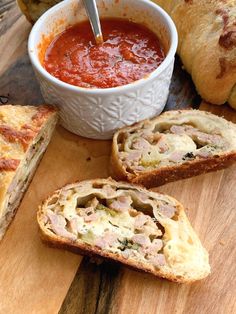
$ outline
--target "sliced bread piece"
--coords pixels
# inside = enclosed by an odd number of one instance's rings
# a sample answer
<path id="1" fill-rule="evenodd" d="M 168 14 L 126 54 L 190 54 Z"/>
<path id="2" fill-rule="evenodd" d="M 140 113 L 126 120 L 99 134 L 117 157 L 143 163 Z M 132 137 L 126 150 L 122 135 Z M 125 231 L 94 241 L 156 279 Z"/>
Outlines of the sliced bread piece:
<path id="1" fill-rule="evenodd" d="M 65 249 L 84 255 L 97 255 L 129 266 L 135 269 L 144 271 L 177 282 L 190 282 L 204 278 L 210 273 L 210 269 L 207 252 L 203 247 L 187 218 L 182 205 L 172 197 L 150 191 L 132 184 L 117 182 L 110 179 L 97 179 L 68 185 L 57 191 L 40 206 L 37 217 L 43 241 L 51 246 Z"/>
<path id="2" fill-rule="evenodd" d="M 158 186 L 173 181 L 198 175 L 207 172 L 224 168 L 236 161 L 236 125 L 222 118 L 208 112 L 197 110 L 179 110 L 165 112 L 159 116 L 152 120 L 145 120 L 130 127 L 126 127 L 120 130 L 114 135 L 113 140 L 111 163 L 111 173 L 114 178 L 120 180 L 126 180 L 149 187 Z"/>
<path id="3" fill-rule="evenodd" d="M 2 238 L 8 226 L 12 220 L 23 196 L 31 180 L 39 162 L 50 140 L 57 121 L 57 112 L 55 108 L 47 106 L 40 106 L 36 107 L 32 106 L 8 105 L 0 106 L 0 196 L 0 239 Z"/>

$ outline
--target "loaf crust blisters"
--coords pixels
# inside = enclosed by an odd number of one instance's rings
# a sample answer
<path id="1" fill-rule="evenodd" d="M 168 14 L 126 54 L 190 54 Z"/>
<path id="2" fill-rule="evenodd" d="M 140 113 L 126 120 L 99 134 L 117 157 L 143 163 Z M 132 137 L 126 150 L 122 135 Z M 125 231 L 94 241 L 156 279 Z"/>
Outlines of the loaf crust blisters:
<path id="1" fill-rule="evenodd" d="M 137 186 L 108 179 L 97 179 L 68 185 L 57 191 L 43 203 L 38 212 L 38 221 L 43 240 L 49 245 L 70 250 L 76 253 L 91 255 L 97 255 L 125 264 L 136 269 L 151 273 L 157 276 L 163 277 L 176 282 L 190 282 L 204 278 L 209 274 L 210 270 L 207 253 L 196 234 L 193 230 L 185 214 L 183 206 L 172 197 L 165 195 L 148 191 Z"/>
<path id="2" fill-rule="evenodd" d="M 234 108 L 236 108 L 236 0 L 153 0 L 169 13 L 175 23 L 178 32 L 179 42 L 177 51 L 181 58 L 185 69 L 190 73 L 197 90 L 203 99 L 214 104 L 222 104 L 227 102 Z"/>
<path id="3" fill-rule="evenodd" d="M 39 107 L 29 106 L 5 105 L 0 107 L 0 195 L 0 239 L 2 238 L 8 226 L 13 218 L 25 191 L 28 186 L 36 168 L 49 142 L 57 120 L 57 112 L 55 108 L 48 106 L 37 106 Z"/>

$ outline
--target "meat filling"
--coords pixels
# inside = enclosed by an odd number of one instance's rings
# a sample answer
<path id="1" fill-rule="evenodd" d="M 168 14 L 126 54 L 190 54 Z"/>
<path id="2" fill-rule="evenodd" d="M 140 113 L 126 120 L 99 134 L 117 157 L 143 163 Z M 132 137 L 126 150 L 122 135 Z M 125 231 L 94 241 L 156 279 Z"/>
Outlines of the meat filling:
<path id="1" fill-rule="evenodd" d="M 126 168 L 131 172 L 139 172 L 154 169 L 158 166 L 165 166 L 183 163 L 193 160 L 208 158 L 218 154 L 224 150 L 228 150 L 229 144 L 221 134 L 215 129 L 215 133 L 209 134 L 200 130 L 192 125 L 183 124 L 181 125 L 171 125 L 159 130 L 153 130 L 152 132 L 144 127 L 133 134 L 129 133 L 122 136 L 123 140 L 119 144 L 119 155 Z"/>
<path id="2" fill-rule="evenodd" d="M 98 249 L 120 255 L 125 259 L 131 258 L 149 263 L 156 268 L 165 265 L 166 261 L 163 252 L 164 243 L 163 239 L 164 233 L 164 228 L 158 223 L 154 217 L 140 210 L 141 207 L 155 206 L 164 217 L 171 219 L 176 215 L 177 210 L 174 204 L 143 196 L 141 192 L 133 190 L 118 190 L 108 189 L 105 184 L 97 192 L 85 197 L 65 202 L 63 201 L 71 196 L 64 191 L 57 200 L 53 204 L 48 206 L 45 223 L 50 230 L 57 235 L 68 239 L 72 241 L 81 241 L 89 245 L 96 246 Z M 101 196 L 108 191 L 111 196 L 109 198 Z"/>

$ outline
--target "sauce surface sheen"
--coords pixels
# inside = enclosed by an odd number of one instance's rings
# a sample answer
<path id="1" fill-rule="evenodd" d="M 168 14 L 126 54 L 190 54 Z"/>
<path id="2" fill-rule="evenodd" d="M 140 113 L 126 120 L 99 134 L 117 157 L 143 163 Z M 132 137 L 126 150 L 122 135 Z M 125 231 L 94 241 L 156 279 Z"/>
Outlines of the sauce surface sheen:
<path id="1" fill-rule="evenodd" d="M 103 44 L 96 45 L 89 22 L 85 21 L 68 28 L 54 39 L 46 50 L 44 61 L 44 67 L 52 75 L 60 80 L 70 84 L 86 88 L 110 88 L 125 85 L 145 77 L 156 69 L 161 64 L 165 57 L 164 50 L 157 36 L 144 26 L 126 20 L 116 19 L 102 19 L 101 23 L 104 41 Z"/>

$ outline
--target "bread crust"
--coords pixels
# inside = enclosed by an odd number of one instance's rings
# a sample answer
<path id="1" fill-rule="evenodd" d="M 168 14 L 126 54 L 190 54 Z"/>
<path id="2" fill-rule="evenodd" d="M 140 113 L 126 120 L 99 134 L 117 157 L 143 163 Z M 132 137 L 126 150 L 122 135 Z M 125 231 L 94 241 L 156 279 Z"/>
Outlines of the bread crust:
<path id="1" fill-rule="evenodd" d="M 134 262 L 121 257 L 114 254 L 109 254 L 104 252 L 100 250 L 95 247 L 94 246 L 92 250 L 88 245 L 78 245 L 72 241 L 68 240 L 61 240 L 58 236 L 58 238 L 54 237 L 54 239 L 40 229 L 40 236 L 43 243 L 50 247 L 59 249 L 63 249 L 79 255 L 93 257 L 101 257 L 105 260 L 113 263 L 115 262 L 121 265 L 124 265 L 129 268 L 133 270 L 148 273 L 158 277 L 160 277 L 168 280 L 174 282 L 181 284 L 182 283 L 190 283 L 195 282 L 195 280 L 191 280 L 184 278 L 177 278 L 174 276 L 167 276 L 160 271 L 155 271 L 147 268 L 141 263 Z"/>
<path id="2" fill-rule="evenodd" d="M 173 273 L 167 273 L 167 270 L 163 271 L 160 269 L 155 269 L 151 265 L 149 266 L 141 261 L 130 259 L 126 259 L 122 256 L 118 254 L 105 252 L 101 249 L 93 245 L 89 245 L 85 243 L 79 243 L 70 239 L 57 235 L 50 230 L 45 227 L 44 222 L 44 211 L 46 208 L 47 204 L 54 196 L 58 196 L 61 190 L 56 190 L 52 196 L 49 196 L 39 208 L 37 215 L 37 219 L 40 229 L 39 227 L 40 236 L 43 242 L 49 246 L 54 248 L 65 249 L 74 253 L 88 256 L 93 257 L 93 256 L 100 257 L 113 262 L 117 262 L 135 270 L 141 271 L 179 283 L 190 283 L 200 279 L 205 278 L 209 271 L 205 270 L 195 278 L 187 275 L 185 276 L 176 275 Z M 79 184 L 85 184 L 89 182 L 101 184 L 102 183 L 109 184 L 109 183 L 126 188 L 134 188 L 141 192 L 150 193 L 151 196 L 155 194 L 155 192 L 148 191 L 141 187 L 137 185 L 132 183 L 120 182 L 116 182 L 109 178 L 110 179 L 99 179 L 89 180 L 81 182 L 77 182 L 66 186 L 71 188 L 75 187 Z M 189 230 L 193 230 L 184 212 L 183 206 L 173 198 L 168 196 L 169 200 L 173 200 L 177 203 L 179 214 Z"/>
<path id="3" fill-rule="evenodd" d="M 192 77 L 198 92 L 204 99 L 214 104 L 222 104 L 228 101 L 233 108 L 236 108 L 236 28 L 235 24 L 236 16 L 236 0 L 226 0 L 194 0 L 190 1 L 184 0 L 152 0 L 168 12 L 174 21 L 178 31 L 179 39 L 178 52 L 185 68 Z"/>
<path id="4" fill-rule="evenodd" d="M 152 171 L 144 174 L 140 174 L 140 175 L 136 177 L 131 175 L 126 175 L 122 167 L 122 170 L 113 155 L 112 159 L 111 174 L 114 179 L 119 180 L 127 180 L 133 183 L 142 185 L 149 188 L 160 186 L 165 184 L 171 182 L 196 176 L 206 173 L 218 170 L 221 170 L 233 164 L 236 160 L 236 152 L 222 156 L 214 157 L 203 160 L 198 160 L 187 162 L 184 164 L 176 166 L 166 167 L 158 170 L 158 169 Z"/>
<path id="5" fill-rule="evenodd" d="M 15 192 L 22 196 L 20 199 L 15 199 L 7 205 L 5 203 L 6 198 L 12 193 L 8 191 L 12 189 L 16 190 L 10 186 L 16 184 L 14 181 L 16 175 L 20 183 L 24 181 L 22 177 L 25 171 L 18 173 L 19 170 L 24 169 L 24 165 L 23 163 L 34 142 L 49 121 L 55 126 L 57 119 L 57 109 L 52 106 L 43 105 L 39 106 L 2 105 L 0 109 L 0 179 L 1 183 L 0 188 L 0 239 L 2 238 L 15 215 L 25 191 L 27 188 L 33 176 L 33 174 L 42 156 L 37 161 L 36 166 L 28 176 L 28 178 L 24 178 L 25 181 L 20 191 Z M 12 211 L 8 211 L 10 207 Z"/>
<path id="6" fill-rule="evenodd" d="M 126 171 L 121 161 L 118 156 L 117 138 L 120 132 L 127 131 L 136 126 L 137 128 L 141 127 L 143 123 L 149 122 L 146 120 L 129 127 L 124 127 L 114 135 L 113 140 L 110 164 L 110 173 L 113 178 L 117 180 L 126 180 L 133 183 L 142 185 L 148 188 L 159 186 L 174 181 L 192 177 L 209 172 L 223 169 L 233 164 L 236 160 L 236 150 L 219 155 L 211 157 L 204 159 L 196 159 L 191 161 L 187 161 L 184 163 L 171 166 L 163 166 L 158 169 L 155 169 L 151 171 L 148 171 L 137 174 L 131 173 Z M 188 110 L 179 110 L 178 113 L 191 112 Z M 163 115 L 170 115 L 172 111 L 163 113 Z M 157 118 L 152 120 L 153 121 L 158 120 L 158 116 Z M 197 110 L 191 110 L 193 112 Z"/>

